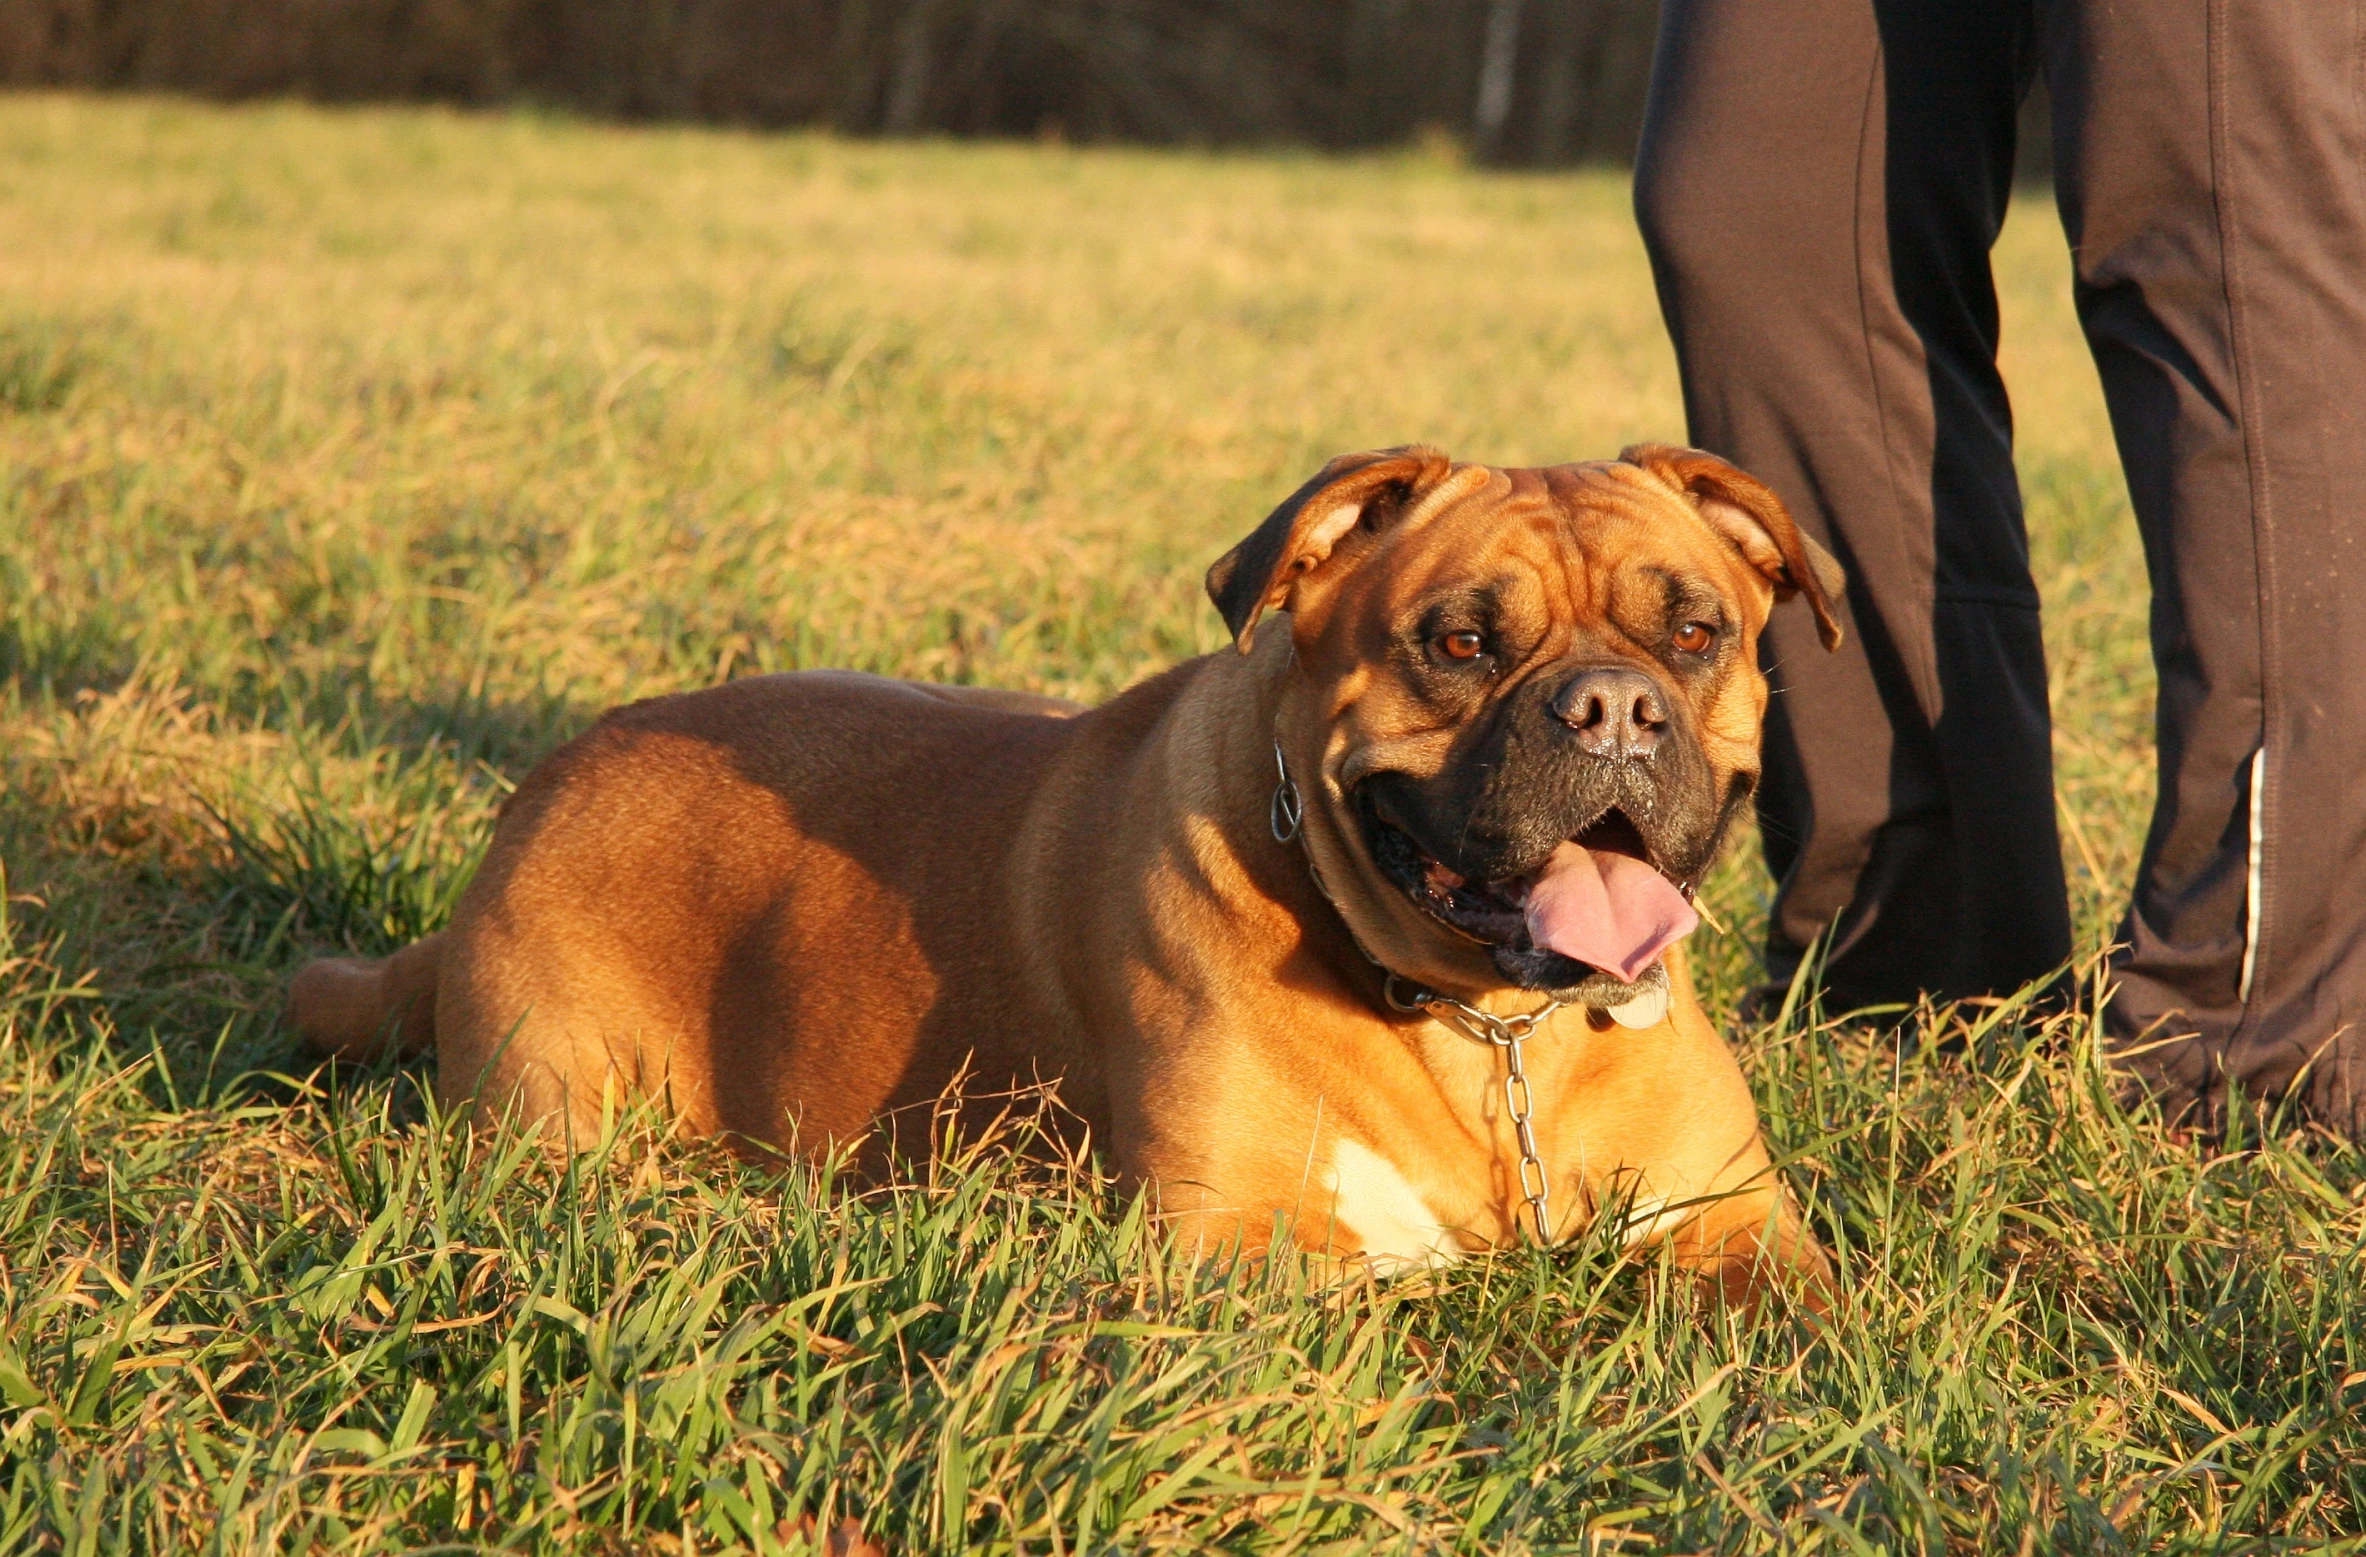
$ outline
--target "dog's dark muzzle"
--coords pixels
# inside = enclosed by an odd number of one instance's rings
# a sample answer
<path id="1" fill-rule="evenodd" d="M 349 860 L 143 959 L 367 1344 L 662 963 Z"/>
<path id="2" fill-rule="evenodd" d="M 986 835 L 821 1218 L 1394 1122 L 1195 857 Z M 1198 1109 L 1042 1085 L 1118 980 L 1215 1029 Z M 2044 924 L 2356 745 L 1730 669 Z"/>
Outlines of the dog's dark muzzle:
<path id="1" fill-rule="evenodd" d="M 1593 666 L 1513 694 L 1489 729 L 1476 729 L 1440 772 L 1425 779 L 1385 771 L 1363 780 L 1354 795 L 1368 850 L 1380 872 L 1446 928 L 1487 947 L 1502 974 L 1522 986 L 1608 998 L 1630 987 L 1623 979 L 1533 943 L 1525 905 L 1538 874 L 1566 844 L 1643 861 L 1687 895 L 1705 871 L 1733 808 L 1719 789 L 1681 700 L 1640 669 Z"/>

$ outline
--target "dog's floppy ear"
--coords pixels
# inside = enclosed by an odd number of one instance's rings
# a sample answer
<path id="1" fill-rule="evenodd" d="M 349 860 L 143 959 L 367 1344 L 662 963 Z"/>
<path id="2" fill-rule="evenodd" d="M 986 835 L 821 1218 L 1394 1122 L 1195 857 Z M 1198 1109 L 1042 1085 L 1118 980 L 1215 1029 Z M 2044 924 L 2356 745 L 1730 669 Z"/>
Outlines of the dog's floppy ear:
<path id="1" fill-rule="evenodd" d="M 1846 589 L 1846 576 L 1838 561 L 1800 529 L 1774 491 L 1725 460 L 1699 450 L 1646 443 L 1623 450 L 1621 460 L 1639 466 L 1690 499 L 1706 521 L 1775 586 L 1779 601 L 1803 594 L 1815 616 L 1821 641 L 1828 650 L 1838 648 L 1843 634 L 1834 606 Z"/>
<path id="2" fill-rule="evenodd" d="M 1337 456 L 1279 506 L 1251 534 L 1213 564 L 1206 575 L 1206 589 L 1242 653 L 1251 649 L 1255 625 L 1266 610 L 1286 604 L 1297 581 L 1320 566 L 1358 526 L 1375 533 L 1415 504 L 1448 474 L 1452 462 L 1434 447 L 1414 446 Z"/>

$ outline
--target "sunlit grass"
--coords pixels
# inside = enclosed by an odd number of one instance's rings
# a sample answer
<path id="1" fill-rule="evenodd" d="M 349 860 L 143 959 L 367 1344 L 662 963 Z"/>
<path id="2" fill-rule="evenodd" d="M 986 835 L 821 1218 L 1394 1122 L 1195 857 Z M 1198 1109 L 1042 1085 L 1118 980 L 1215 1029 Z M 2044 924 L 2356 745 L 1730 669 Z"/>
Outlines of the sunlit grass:
<path id="1" fill-rule="evenodd" d="M 2366 1521 L 2360 1158 L 2302 1133 L 2204 1150 L 2112 1105 L 2084 1029 L 2006 1008 L 1924 1012 L 1906 1049 L 1800 1012 L 1740 1038 L 1772 1132 L 1848 1273 L 1851 1313 L 1823 1340 L 1696 1313 L 1643 1261 L 1594 1245 L 1374 1288 L 1295 1269 L 1187 1269 L 1090 1178 L 980 1147 L 915 1184 L 858 1190 L 824 1170 L 764 1171 L 630 1129 L 562 1171 L 502 1134 L 448 1128 L 408 1072 L 315 1079 L 274 1021 L 285 972 L 322 946 L 382 950 L 441 922 L 507 782 L 607 703 L 757 670 L 827 664 L 1098 697 L 1219 640 L 1199 571 L 1329 453 L 1420 438 L 1501 463 L 1583 457 L 1682 432 L 1675 383 L 1617 177 L 1477 175 L 1419 155 L 1354 161 L 838 142 L 444 115 L 0 98 L 0 864 L 0 1546 L 56 1549 L 800 1546 L 796 1516 L 856 1517 L 894 1549 L 2313 1550 Z M 2053 652 L 2066 841 L 2085 956 L 2109 935 L 2151 800 L 2141 561 L 2068 302 L 2059 235 L 2035 202 L 2017 210 L 1999 256 L 2033 530 Z M 1719 1011 L 1751 980 L 1765 887 L 1745 849 L 1715 879 L 1703 977 Z"/>

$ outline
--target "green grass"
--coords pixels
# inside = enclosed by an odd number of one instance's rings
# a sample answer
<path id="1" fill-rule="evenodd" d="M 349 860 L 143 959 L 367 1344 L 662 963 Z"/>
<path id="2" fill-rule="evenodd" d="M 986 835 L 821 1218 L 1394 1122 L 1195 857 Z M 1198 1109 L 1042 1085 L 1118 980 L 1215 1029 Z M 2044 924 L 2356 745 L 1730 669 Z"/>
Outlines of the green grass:
<path id="1" fill-rule="evenodd" d="M 274 1021 L 285 973 L 319 948 L 386 949 L 441 921 L 508 781 L 607 703 L 756 670 L 834 664 L 1099 697 L 1218 640 L 1198 572 L 1327 454 L 1418 437 L 1500 463 L 1591 456 L 1682 431 L 1674 381 L 1618 178 L 1480 176 L 1428 155 L 1350 161 L 838 142 L 456 115 L 0 98 L 0 1498 L 0 1548 L 44 1551 L 803 1548 L 798 1518 L 855 1518 L 892 1550 L 2356 1551 L 2366 1514 L 2366 1160 L 2297 1128 L 2205 1147 L 2115 1106 L 2087 1030 L 2008 1006 L 1920 1012 L 1905 1048 L 1802 1008 L 1735 1037 L 1792 1176 L 1846 1270 L 1848 1313 L 1821 1339 L 1697 1311 L 1653 1259 L 1594 1244 L 1381 1285 L 1178 1264 L 1131 1204 L 1087 1175 L 972 1142 L 917 1182 L 865 1189 L 822 1167 L 766 1173 L 622 1123 L 599 1151 L 557 1166 L 505 1133 L 447 1125 L 414 1070 L 316 1076 Z M 2085 956 L 2109 935 L 2151 800 L 2142 570 L 2047 212 L 2018 209 L 1999 254 L 2028 492 L 2053 651 L 2067 847 Z M 1705 993 L 1721 1012 L 1751 976 L 1766 887 L 1745 850 L 1712 883 Z"/>

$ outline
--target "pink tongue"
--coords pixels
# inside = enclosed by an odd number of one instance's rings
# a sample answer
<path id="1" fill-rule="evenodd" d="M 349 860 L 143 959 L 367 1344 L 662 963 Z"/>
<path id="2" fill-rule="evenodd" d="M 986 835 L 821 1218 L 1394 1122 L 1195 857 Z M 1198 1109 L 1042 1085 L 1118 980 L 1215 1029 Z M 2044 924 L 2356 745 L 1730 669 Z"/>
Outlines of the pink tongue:
<path id="1" fill-rule="evenodd" d="M 1524 902 L 1531 942 L 1634 982 L 1666 948 L 1698 926 L 1698 916 L 1676 887 L 1646 862 L 1626 854 L 1586 849 L 1573 842 L 1564 842 L 1549 859 Z"/>

